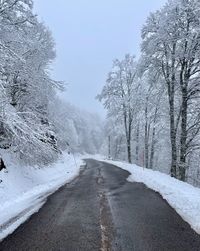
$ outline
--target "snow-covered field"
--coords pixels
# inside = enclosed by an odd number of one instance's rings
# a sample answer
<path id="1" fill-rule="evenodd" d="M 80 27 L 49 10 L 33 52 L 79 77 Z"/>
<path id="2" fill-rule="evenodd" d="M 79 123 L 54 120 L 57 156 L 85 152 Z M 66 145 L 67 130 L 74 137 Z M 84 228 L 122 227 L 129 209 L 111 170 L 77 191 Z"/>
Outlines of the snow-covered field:
<path id="1" fill-rule="evenodd" d="M 114 165 L 115 165 L 121 168 L 130 172 L 130 176 L 128 177 L 128 181 L 133 182 L 140 182 L 145 184 L 148 188 L 152 189 L 160 194 L 176 211 L 185 221 L 189 223 L 192 228 L 200 235 L 200 189 L 193 186 L 187 183 L 182 182 L 163 173 L 143 168 L 133 164 L 129 164 L 121 162 L 115 161 L 106 160 L 99 157 L 95 158 Z"/>
<path id="2" fill-rule="evenodd" d="M 78 175 L 80 170 L 80 166 L 84 164 L 80 156 L 76 156 L 76 163 L 72 155 L 65 154 L 54 164 L 48 167 L 44 167 L 42 168 L 17 166 L 9 157 L 5 158 L 4 159 L 8 172 L 2 171 L 0 173 L 0 180 L 3 180 L 0 184 L 0 240 L 1 240 L 11 233 L 21 224 L 29 217 L 34 213 L 38 211 L 45 202 L 48 196 L 60 188 L 60 187 L 74 178 Z"/>

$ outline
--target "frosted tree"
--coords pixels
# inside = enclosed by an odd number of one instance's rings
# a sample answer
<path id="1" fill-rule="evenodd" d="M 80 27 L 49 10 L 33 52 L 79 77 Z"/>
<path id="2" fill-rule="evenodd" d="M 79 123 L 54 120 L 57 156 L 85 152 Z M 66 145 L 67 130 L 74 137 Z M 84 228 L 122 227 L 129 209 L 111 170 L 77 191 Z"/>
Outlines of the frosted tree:
<path id="1" fill-rule="evenodd" d="M 199 69 L 199 25 L 200 15 L 199 1 L 193 0 L 177 0 L 175 1 L 170 1 L 160 10 L 150 15 L 142 31 L 143 42 L 142 47 L 143 56 L 146 62 L 146 67 L 150 68 L 158 73 L 164 78 L 168 94 L 170 125 L 171 153 L 171 172 L 172 176 L 179 177 L 184 181 L 187 167 L 187 162 L 186 158 L 188 153 L 188 149 L 192 147 L 192 142 L 199 131 L 199 127 L 193 123 L 192 126 L 188 120 L 188 115 L 191 111 L 191 108 L 193 103 L 192 99 L 198 97 L 199 87 L 198 83 Z M 197 109 L 196 117 L 199 117 Z M 190 133 L 190 127 L 193 131 L 193 133 Z M 195 133 L 194 128 L 196 129 Z"/>
<path id="2" fill-rule="evenodd" d="M 137 87 L 136 82 L 136 64 L 134 56 L 126 55 L 124 59 L 120 61 L 121 60 L 115 60 L 113 64 L 113 68 L 108 77 L 107 82 L 98 98 L 101 101 L 103 101 L 105 107 L 108 111 L 108 116 L 112 116 L 117 118 L 123 122 L 125 135 L 126 136 L 127 156 L 128 162 L 131 163 L 132 159 L 131 154 L 132 152 L 131 147 L 132 135 L 133 123 L 135 108 L 134 91 Z"/>
<path id="3" fill-rule="evenodd" d="M 1 94 L 1 107 L 0 124 L 1 128 L 0 145 L 3 148 L 10 148 L 12 152 L 17 153 L 21 159 L 33 162 L 45 162 L 52 161 L 57 155 L 56 139 L 53 126 L 47 116 L 47 110 L 49 101 L 55 94 L 55 89 L 61 86 L 61 84 L 51 79 L 48 70 L 49 65 L 55 57 L 54 43 L 50 33 L 44 25 L 38 22 L 37 18 L 32 14 L 32 1 L 5 0 L 0 2 L 0 30 L 1 35 L 0 44 L 1 55 L 0 64 Z"/>

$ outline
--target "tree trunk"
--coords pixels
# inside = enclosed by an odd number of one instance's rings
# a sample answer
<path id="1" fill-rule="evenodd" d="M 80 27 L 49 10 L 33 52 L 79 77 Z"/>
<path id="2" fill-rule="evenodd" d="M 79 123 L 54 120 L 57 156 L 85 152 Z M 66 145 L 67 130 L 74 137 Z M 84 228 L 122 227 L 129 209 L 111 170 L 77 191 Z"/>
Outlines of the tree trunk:
<path id="1" fill-rule="evenodd" d="M 155 146 L 156 141 L 155 139 L 156 131 L 156 127 L 157 113 L 158 109 L 157 106 L 155 112 L 154 116 L 153 127 L 152 136 L 152 140 L 150 154 L 150 159 L 149 168 L 152 169 L 153 167 L 154 158 Z"/>
<path id="2" fill-rule="evenodd" d="M 180 179 L 183 181 L 185 181 L 186 169 L 186 160 L 187 142 L 187 115 L 188 109 L 187 94 L 187 81 L 183 81 L 182 77 L 181 79 L 180 80 L 181 86 L 182 98 L 181 117 L 181 126 L 180 145 L 180 156 L 179 169 Z M 182 74 L 180 75 L 182 76 Z"/>
<path id="3" fill-rule="evenodd" d="M 152 138 L 152 142 L 150 154 L 150 159 L 149 168 L 152 169 L 153 169 L 154 159 L 155 145 L 155 126 L 153 127 Z"/>
<path id="4" fill-rule="evenodd" d="M 6 169 L 6 167 L 2 158 L 0 158 L 0 171 L 3 171 L 1 170 Z"/>
<path id="5" fill-rule="evenodd" d="M 171 148 L 171 175 L 172 177 L 176 177 L 177 175 L 177 169 L 176 171 L 177 165 L 177 154 L 176 137 L 175 123 L 174 108 L 174 99 L 173 95 L 171 95 L 169 96 L 170 114 L 170 130 Z"/>
<path id="6" fill-rule="evenodd" d="M 146 121 L 145 126 L 145 167 L 148 168 L 149 153 L 148 144 L 148 126 Z"/>
<path id="7" fill-rule="evenodd" d="M 132 163 L 131 156 L 131 143 L 130 139 L 127 139 L 127 148 L 128 162 L 131 163 Z"/>
<path id="8" fill-rule="evenodd" d="M 139 122 L 137 126 L 136 137 L 136 153 L 135 151 L 136 157 L 136 164 L 139 165 L 139 133 L 140 127 Z"/>
<path id="9" fill-rule="evenodd" d="M 131 130 L 132 132 L 131 127 L 132 129 L 131 124 L 131 123 L 129 120 L 127 124 L 127 115 L 125 111 L 124 113 L 124 120 L 125 132 L 126 136 L 127 152 L 127 159 L 129 163 L 133 162 L 131 160 Z"/>
<path id="10" fill-rule="evenodd" d="M 148 163 L 149 165 L 149 133 L 148 118 L 148 110 L 147 106 L 148 102 L 148 98 L 146 98 L 145 116 L 145 167 L 147 168 L 149 167 Z"/>
<path id="11" fill-rule="evenodd" d="M 108 136 L 108 159 L 111 159 L 111 138 L 112 137 Z"/>
<path id="12" fill-rule="evenodd" d="M 114 156 L 114 159 L 118 159 L 120 155 L 121 149 L 122 139 L 123 141 L 122 137 L 121 137 L 117 140 L 116 145 Z"/>
<path id="13" fill-rule="evenodd" d="M 176 46 L 176 42 L 175 44 L 174 42 L 173 47 L 171 54 L 171 60 L 169 60 L 169 56 L 167 48 L 165 48 L 166 64 L 163 69 L 164 74 L 166 81 L 168 94 L 169 106 L 170 127 L 170 132 L 171 150 L 171 165 L 170 172 L 172 177 L 177 177 L 177 151 L 176 140 L 177 130 L 177 126 L 175 122 L 175 106 L 174 102 L 175 94 L 175 58 Z M 169 61 L 171 61 L 171 66 L 169 65 Z"/>

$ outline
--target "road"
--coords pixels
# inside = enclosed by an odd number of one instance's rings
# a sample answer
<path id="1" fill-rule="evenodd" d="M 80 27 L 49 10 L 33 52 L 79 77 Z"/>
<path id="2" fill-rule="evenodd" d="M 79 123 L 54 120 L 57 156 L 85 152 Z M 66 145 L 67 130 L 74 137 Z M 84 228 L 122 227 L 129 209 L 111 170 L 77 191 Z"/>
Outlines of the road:
<path id="1" fill-rule="evenodd" d="M 162 199 L 160 195 L 147 188 L 142 183 L 131 183 L 127 182 L 128 172 L 109 164 L 92 160 L 86 160 L 87 166 L 74 181 L 66 185 L 50 197 L 47 202 L 39 212 L 31 217 L 27 222 L 22 225 L 11 235 L 6 238 L 0 245 L 0 251 L 91 251 L 95 251 L 99 250 L 106 251 L 112 250 L 117 251 L 180 251 L 200 251 L 200 236 L 195 233 L 185 221 Z"/>

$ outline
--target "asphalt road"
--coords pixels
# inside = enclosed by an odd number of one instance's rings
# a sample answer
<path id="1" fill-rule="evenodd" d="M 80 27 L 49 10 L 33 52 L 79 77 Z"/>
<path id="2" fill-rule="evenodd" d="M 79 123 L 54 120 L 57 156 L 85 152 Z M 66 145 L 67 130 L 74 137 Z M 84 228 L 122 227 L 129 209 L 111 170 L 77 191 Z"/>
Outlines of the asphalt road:
<path id="1" fill-rule="evenodd" d="M 120 251 L 192 251 L 200 251 L 200 236 L 196 234 L 166 202 L 162 199 L 160 195 L 147 188 L 143 184 L 137 183 L 129 183 L 126 180 L 130 173 L 114 166 L 93 160 L 87 160 L 87 166 L 74 181 L 66 185 L 50 197 L 47 202 L 39 212 L 31 217 L 26 223 L 22 225 L 11 235 L 4 240 L 0 245 L 0 251 L 91 251 L 107 251 L 111 250 Z"/>

